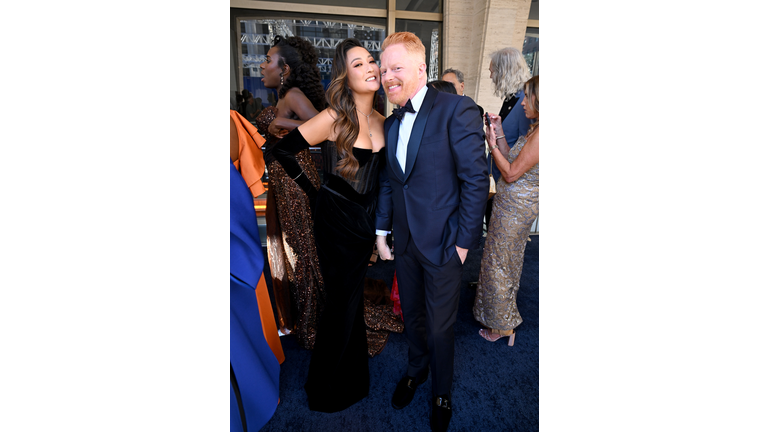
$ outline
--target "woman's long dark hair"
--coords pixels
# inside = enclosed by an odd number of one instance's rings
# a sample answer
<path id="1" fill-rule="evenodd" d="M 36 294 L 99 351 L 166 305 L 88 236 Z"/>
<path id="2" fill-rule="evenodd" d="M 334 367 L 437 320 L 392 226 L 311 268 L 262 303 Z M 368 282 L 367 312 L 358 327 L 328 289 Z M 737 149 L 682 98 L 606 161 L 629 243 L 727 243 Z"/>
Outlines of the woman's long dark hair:
<path id="1" fill-rule="evenodd" d="M 332 126 L 338 133 L 336 140 L 337 153 L 340 157 L 337 167 L 339 174 L 348 179 L 353 179 L 359 167 L 357 159 L 353 157 L 352 148 L 357 139 L 360 129 L 355 102 L 352 92 L 347 83 L 347 53 L 350 49 L 364 46 L 355 38 L 349 38 L 337 44 L 332 66 L 332 77 L 326 93 L 326 98 L 329 106 L 335 113 L 336 117 Z"/>
<path id="2" fill-rule="evenodd" d="M 318 56 L 312 44 L 306 40 L 296 36 L 285 38 L 277 34 L 274 39 L 273 47 L 278 47 L 280 56 L 278 64 L 282 69 L 286 64 L 290 66 L 291 70 L 280 89 L 278 97 L 283 98 L 288 90 L 294 87 L 299 88 L 310 101 L 316 110 L 320 111 L 325 108 L 325 99 L 318 66 Z"/>

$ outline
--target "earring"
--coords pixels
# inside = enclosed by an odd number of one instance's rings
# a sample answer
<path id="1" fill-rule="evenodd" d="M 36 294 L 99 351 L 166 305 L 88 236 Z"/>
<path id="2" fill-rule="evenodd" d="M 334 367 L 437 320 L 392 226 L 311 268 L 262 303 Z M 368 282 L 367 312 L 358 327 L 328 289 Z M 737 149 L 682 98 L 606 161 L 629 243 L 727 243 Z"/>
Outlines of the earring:
<path id="1" fill-rule="evenodd" d="M 280 74 L 281 80 L 280 85 L 281 83 L 281 87 L 284 83 L 284 78 L 283 74 Z"/>

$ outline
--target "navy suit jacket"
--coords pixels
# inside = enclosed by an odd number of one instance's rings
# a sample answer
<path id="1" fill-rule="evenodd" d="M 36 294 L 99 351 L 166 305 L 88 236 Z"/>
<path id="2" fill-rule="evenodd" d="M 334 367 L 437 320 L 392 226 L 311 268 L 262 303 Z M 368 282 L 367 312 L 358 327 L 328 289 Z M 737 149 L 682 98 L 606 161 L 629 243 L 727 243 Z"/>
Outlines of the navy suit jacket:
<path id="1" fill-rule="evenodd" d="M 477 106 L 471 99 L 428 88 L 425 98 L 415 120 L 408 144 L 405 173 L 401 168 L 396 156 L 396 151 L 400 121 L 393 116 L 388 117 L 384 122 L 386 166 L 381 172 L 379 198 L 376 214 L 376 230 L 393 230 L 395 241 L 395 254 L 403 254 L 410 237 L 423 255 L 434 265 L 442 266 L 456 253 L 455 246 L 470 249 L 475 247 L 481 233 L 483 215 L 489 187 L 489 176 L 484 154 L 483 125 Z"/>
<path id="2" fill-rule="evenodd" d="M 519 98 L 514 106 L 502 123 L 502 128 L 504 132 L 505 138 L 510 148 L 515 144 L 520 135 L 525 135 L 528 131 L 530 126 L 534 120 L 526 118 L 524 109 L 521 104 L 524 98 L 524 90 L 521 90 L 515 95 Z M 495 163 L 492 163 L 494 180 L 497 182 L 501 174 Z M 488 155 L 489 165 L 492 161 L 492 155 Z"/>

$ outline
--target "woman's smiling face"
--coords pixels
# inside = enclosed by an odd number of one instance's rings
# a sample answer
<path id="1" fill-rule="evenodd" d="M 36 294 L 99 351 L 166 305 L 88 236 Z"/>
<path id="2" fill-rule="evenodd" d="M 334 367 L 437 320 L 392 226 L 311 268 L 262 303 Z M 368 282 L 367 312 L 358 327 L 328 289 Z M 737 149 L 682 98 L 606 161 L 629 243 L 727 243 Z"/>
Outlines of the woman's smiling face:
<path id="1" fill-rule="evenodd" d="M 373 57 L 365 48 L 359 47 L 353 47 L 347 53 L 347 59 L 346 63 L 347 69 L 347 85 L 354 91 L 360 93 L 374 92 L 379 90 L 380 85 L 380 70 Z"/>

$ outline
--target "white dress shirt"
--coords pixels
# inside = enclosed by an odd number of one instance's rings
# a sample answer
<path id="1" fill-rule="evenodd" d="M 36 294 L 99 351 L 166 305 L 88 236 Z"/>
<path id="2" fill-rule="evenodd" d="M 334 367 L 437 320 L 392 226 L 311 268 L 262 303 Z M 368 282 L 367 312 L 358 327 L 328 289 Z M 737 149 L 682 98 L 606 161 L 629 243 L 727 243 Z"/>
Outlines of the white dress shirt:
<path id="1" fill-rule="evenodd" d="M 414 123 L 427 92 L 427 86 L 425 85 L 417 92 L 411 100 L 412 106 L 415 112 L 414 113 L 406 112 L 404 115 L 399 127 L 398 138 L 396 153 L 396 157 L 404 174 L 405 171 L 407 152 L 407 147 Z M 386 235 L 391 231 L 380 230 L 376 230 L 376 235 Z"/>
<path id="2" fill-rule="evenodd" d="M 396 157 L 404 173 L 406 163 L 408 143 L 415 120 L 425 97 L 427 90 L 427 86 L 423 86 L 410 101 L 415 112 L 414 113 L 406 112 L 402 120 L 399 128 L 397 148 L 396 151 Z"/>

